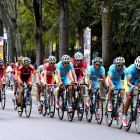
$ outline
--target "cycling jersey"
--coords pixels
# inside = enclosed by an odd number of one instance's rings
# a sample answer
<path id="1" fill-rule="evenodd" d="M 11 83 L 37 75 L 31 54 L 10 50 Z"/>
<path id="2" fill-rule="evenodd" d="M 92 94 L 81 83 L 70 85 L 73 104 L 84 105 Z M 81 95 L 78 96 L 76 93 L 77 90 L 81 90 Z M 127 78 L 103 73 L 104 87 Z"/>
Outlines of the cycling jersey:
<path id="1" fill-rule="evenodd" d="M 18 74 L 20 77 L 22 82 L 24 82 L 28 83 L 32 82 L 31 73 L 32 71 L 34 75 L 37 74 L 37 73 L 33 65 L 30 64 L 27 70 L 26 68 L 25 70 L 24 66 L 20 66 L 18 70 Z"/>
<path id="2" fill-rule="evenodd" d="M 123 66 L 122 70 L 118 71 L 115 64 L 113 64 L 109 67 L 108 76 L 111 75 L 112 75 L 112 79 L 110 80 L 116 81 L 117 80 L 121 80 L 121 77 L 124 73 L 125 68 L 126 70 L 126 66 L 123 65 Z"/>
<path id="3" fill-rule="evenodd" d="M 2 83 L 2 78 L 5 73 L 6 75 L 6 69 L 3 64 L 1 67 L 0 65 L 0 83 Z"/>
<path id="4" fill-rule="evenodd" d="M 43 64 L 41 65 L 37 68 L 37 74 L 38 72 L 40 75 L 43 70 Z"/>
<path id="5" fill-rule="evenodd" d="M 83 76 L 82 78 L 83 74 L 87 68 L 87 64 L 85 60 L 82 60 L 81 64 L 80 62 L 79 65 L 77 64 L 75 59 L 74 59 L 70 61 L 72 62 L 70 63 L 72 63 L 75 70 L 76 76 L 77 76 L 77 80 L 78 82 L 84 79 L 83 78 Z"/>
<path id="6" fill-rule="evenodd" d="M 99 70 L 96 70 L 94 66 L 90 66 L 88 69 L 88 70 L 86 74 L 86 76 L 85 83 L 88 84 L 88 79 L 87 81 L 88 77 L 88 73 L 89 74 L 91 75 L 91 79 L 90 79 L 94 84 L 94 88 L 100 87 L 99 86 L 98 77 L 102 75 L 105 75 L 105 70 L 103 66 L 101 66 Z M 94 92 L 97 90 L 93 89 Z"/>
<path id="7" fill-rule="evenodd" d="M 57 68 L 56 71 L 59 70 L 60 70 L 61 79 L 64 85 L 68 84 L 69 83 L 70 84 L 71 83 L 70 78 L 68 75 L 68 73 L 70 70 L 74 70 L 73 63 L 72 65 L 71 61 L 66 69 L 63 65 L 63 62 L 61 61 L 57 64 Z M 56 83 L 59 81 L 57 80 L 59 79 L 55 78 L 56 79 Z M 54 74 L 57 75 L 57 72 Z"/>
<path id="8" fill-rule="evenodd" d="M 125 87 L 125 92 L 130 91 L 132 90 L 130 88 L 127 84 L 127 77 L 131 77 L 131 82 L 130 80 L 131 84 L 135 84 L 133 85 L 137 86 L 137 82 L 140 81 L 140 74 L 136 69 L 135 64 L 131 64 L 127 69 L 126 67 L 125 74 L 125 81 L 124 79 Z"/>
<path id="9" fill-rule="evenodd" d="M 57 69 L 55 70 L 60 70 L 61 75 L 61 79 L 65 79 L 63 78 L 67 77 L 67 73 L 68 73 L 70 69 L 73 70 L 74 70 L 74 68 L 71 62 L 69 64 L 67 68 L 64 67 L 62 61 L 60 61 L 57 65 Z"/>

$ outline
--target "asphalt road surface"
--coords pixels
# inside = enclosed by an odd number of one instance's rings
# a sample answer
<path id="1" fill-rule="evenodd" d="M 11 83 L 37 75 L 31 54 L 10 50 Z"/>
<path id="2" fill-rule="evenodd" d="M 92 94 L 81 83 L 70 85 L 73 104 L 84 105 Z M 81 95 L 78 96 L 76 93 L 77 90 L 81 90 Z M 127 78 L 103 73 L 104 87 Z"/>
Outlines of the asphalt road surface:
<path id="1" fill-rule="evenodd" d="M 98 125 L 94 119 L 89 124 L 87 121 L 85 115 L 82 121 L 78 121 L 76 113 L 74 118 L 72 122 L 69 122 L 67 118 L 67 114 L 65 113 L 63 120 L 59 120 L 56 110 L 54 118 L 50 118 L 50 116 L 45 115 L 45 117 L 38 113 L 37 108 L 36 99 L 37 98 L 33 97 L 33 103 L 32 110 L 30 118 L 26 118 L 24 111 L 22 117 L 18 117 L 18 112 L 14 110 L 13 104 L 12 100 L 13 92 L 12 92 L 8 90 L 6 92 L 6 106 L 4 110 L 0 107 L 0 140 L 53 140 L 130 140 L 134 139 L 136 140 L 140 140 L 140 135 L 136 133 L 134 122 L 133 123 L 129 132 L 127 132 L 123 129 L 118 129 L 117 126 L 116 121 L 114 121 L 111 127 L 106 126 L 105 120 L 105 116 L 101 125 Z"/>

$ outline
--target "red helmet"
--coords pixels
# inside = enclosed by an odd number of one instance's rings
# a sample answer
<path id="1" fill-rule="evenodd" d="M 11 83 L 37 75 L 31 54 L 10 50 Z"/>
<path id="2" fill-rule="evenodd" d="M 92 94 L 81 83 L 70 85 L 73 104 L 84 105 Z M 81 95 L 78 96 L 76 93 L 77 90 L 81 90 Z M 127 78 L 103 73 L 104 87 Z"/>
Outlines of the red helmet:
<path id="1" fill-rule="evenodd" d="M 44 59 L 43 64 L 46 63 L 50 62 L 49 61 L 49 59 Z"/>
<path id="2" fill-rule="evenodd" d="M 11 63 L 10 66 L 15 66 L 15 64 L 13 63 Z"/>

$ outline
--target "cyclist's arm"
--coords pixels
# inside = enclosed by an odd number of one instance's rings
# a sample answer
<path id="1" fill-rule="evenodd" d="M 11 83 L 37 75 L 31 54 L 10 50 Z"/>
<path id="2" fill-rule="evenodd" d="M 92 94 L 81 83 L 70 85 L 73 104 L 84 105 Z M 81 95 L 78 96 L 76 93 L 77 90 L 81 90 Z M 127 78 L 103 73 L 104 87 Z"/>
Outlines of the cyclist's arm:
<path id="1" fill-rule="evenodd" d="M 20 79 L 21 75 L 18 75 L 18 80 L 21 84 L 22 83 L 21 78 Z"/>
<path id="2" fill-rule="evenodd" d="M 4 76 L 7 83 L 9 80 L 9 76 L 6 74 L 4 74 Z"/>
<path id="3" fill-rule="evenodd" d="M 44 84 L 47 84 L 47 74 L 45 70 L 44 73 Z"/>
<path id="4" fill-rule="evenodd" d="M 91 80 L 90 82 L 91 76 L 91 74 L 88 74 L 88 85 L 91 86 Z"/>
<path id="5" fill-rule="evenodd" d="M 77 83 L 77 78 L 75 72 L 75 70 L 71 70 L 72 74 L 73 77 L 76 83 Z"/>
<path id="6" fill-rule="evenodd" d="M 132 86 L 131 81 L 131 77 L 127 77 L 127 84 L 130 88 Z"/>
<path id="7" fill-rule="evenodd" d="M 110 73 L 108 77 L 108 82 L 110 86 L 113 86 L 114 85 L 111 79 L 112 79 L 112 75 Z"/>
<path id="8" fill-rule="evenodd" d="M 59 82 L 60 83 L 62 83 L 60 70 L 57 70 L 57 74 Z"/>
<path id="9" fill-rule="evenodd" d="M 105 74 L 101 75 L 101 76 L 105 85 L 107 86 L 106 77 L 106 75 Z"/>

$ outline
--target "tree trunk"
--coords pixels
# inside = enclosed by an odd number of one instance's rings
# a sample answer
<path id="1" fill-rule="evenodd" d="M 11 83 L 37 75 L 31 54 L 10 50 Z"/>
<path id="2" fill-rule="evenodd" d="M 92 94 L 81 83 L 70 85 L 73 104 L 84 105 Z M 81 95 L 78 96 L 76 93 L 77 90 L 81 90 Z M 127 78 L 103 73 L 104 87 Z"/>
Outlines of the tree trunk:
<path id="1" fill-rule="evenodd" d="M 111 35 L 111 17 L 110 4 L 110 0 L 105 0 L 105 1 L 101 3 L 102 15 L 102 54 L 103 64 L 106 70 L 107 70 L 110 65 L 112 62 L 112 55 L 113 53 L 111 51 L 112 42 Z"/>
<path id="2" fill-rule="evenodd" d="M 7 16 L 4 10 L 4 6 L 0 3 L 0 12 L 2 20 L 6 28 L 7 32 L 7 37 L 8 45 L 8 49 L 9 57 L 8 55 L 9 59 L 9 63 L 14 62 L 14 48 L 13 39 L 12 28 L 10 24 L 10 21 L 9 21 Z"/>
<path id="3" fill-rule="evenodd" d="M 34 30 L 35 34 L 35 39 L 36 53 L 36 61 L 37 67 L 42 64 L 43 60 L 43 58 L 42 51 L 43 53 L 42 48 L 42 30 L 41 19 L 39 2 L 38 0 L 33 0 L 34 15 L 35 23 L 35 32 Z"/>
<path id="4" fill-rule="evenodd" d="M 60 20 L 59 27 L 60 31 L 59 38 L 59 60 L 61 60 L 61 59 L 64 54 L 68 54 L 68 0 L 57 0 L 58 4 L 59 4 L 60 12 Z"/>
<path id="5" fill-rule="evenodd" d="M 3 30 L 2 26 L 3 24 L 1 18 L 0 21 L 0 36 L 3 36 Z"/>
<path id="6" fill-rule="evenodd" d="M 58 63 L 61 59 L 59 61 L 59 44 L 57 42 L 56 45 L 55 56 Z"/>

